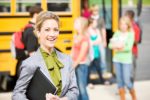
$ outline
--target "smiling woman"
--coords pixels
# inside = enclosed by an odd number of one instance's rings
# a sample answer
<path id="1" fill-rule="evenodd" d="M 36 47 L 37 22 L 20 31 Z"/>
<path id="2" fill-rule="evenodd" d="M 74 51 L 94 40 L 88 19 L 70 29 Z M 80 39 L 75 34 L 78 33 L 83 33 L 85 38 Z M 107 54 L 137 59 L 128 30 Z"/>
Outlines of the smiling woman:
<path id="1" fill-rule="evenodd" d="M 30 17 L 29 11 L 30 7 L 35 6 L 35 5 L 40 7 L 44 10 L 42 11 L 54 11 L 52 12 L 59 16 L 60 23 L 59 28 L 59 37 L 56 43 L 55 44 L 55 48 L 60 51 L 69 55 L 72 47 L 74 31 L 73 27 L 73 23 L 74 19 L 80 15 L 80 1 L 82 0 L 0 0 L 0 73 L 2 73 L 2 77 L 5 76 L 3 77 L 11 76 L 11 80 L 15 80 L 14 77 L 16 77 L 18 75 L 16 69 L 17 71 L 17 67 L 16 66 L 18 61 L 14 58 L 11 52 L 10 44 L 12 37 L 13 33 L 17 32 L 19 31 L 26 26 L 31 18 Z M 9 87 L 12 87 L 11 90 L 14 86 L 12 81 L 9 85 L 9 80 L 8 78 L 5 86 L 3 87 L 6 87 L 1 89 L 5 90 L 9 90 Z M 2 82 L 5 80 L 0 81 L 0 87 Z M 30 43 L 32 44 L 30 40 Z"/>
<path id="2" fill-rule="evenodd" d="M 59 34 L 59 18 L 55 15 L 50 14 L 52 13 L 47 13 L 43 12 L 39 14 L 37 21 L 39 23 L 37 23 L 35 32 L 37 36 L 39 39 L 39 41 L 42 49 L 43 48 L 45 50 L 49 50 L 53 48 L 55 44 Z"/>
<path id="3" fill-rule="evenodd" d="M 51 19 L 47 20 L 43 23 L 43 26 L 40 32 L 38 32 L 38 35 L 40 42 L 42 48 L 48 47 L 46 48 L 50 49 L 52 47 L 54 47 L 54 45 L 59 34 L 58 24 L 55 20 Z"/>
<path id="4" fill-rule="evenodd" d="M 59 35 L 59 20 L 58 16 L 48 11 L 44 11 L 46 12 L 41 12 L 37 17 L 36 23 L 35 26 L 35 32 L 38 38 L 39 38 L 40 46 L 40 47 L 35 54 L 28 58 L 22 63 L 21 68 L 20 76 L 16 84 L 15 88 L 13 92 L 13 100 L 24 100 L 28 99 L 26 95 L 27 89 L 28 86 L 34 74 L 36 69 L 39 67 L 43 74 L 48 78 L 51 83 L 56 86 L 58 90 L 56 94 L 56 95 L 49 93 L 45 93 L 45 96 L 42 98 L 45 98 L 45 100 L 77 100 L 78 96 L 78 90 L 76 82 L 76 78 L 74 70 L 72 66 L 72 62 L 71 58 L 67 55 L 60 52 L 53 48 Z"/>

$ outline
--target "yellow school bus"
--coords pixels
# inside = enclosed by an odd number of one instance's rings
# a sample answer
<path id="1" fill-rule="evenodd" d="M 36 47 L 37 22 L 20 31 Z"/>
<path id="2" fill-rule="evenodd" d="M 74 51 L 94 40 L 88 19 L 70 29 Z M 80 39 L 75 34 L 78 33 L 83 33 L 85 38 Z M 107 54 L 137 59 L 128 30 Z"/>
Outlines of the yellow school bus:
<path id="1" fill-rule="evenodd" d="M 29 15 L 28 10 L 30 7 L 31 6 L 36 5 L 40 5 L 43 9 L 45 11 L 52 11 L 58 15 L 59 15 L 60 19 L 60 26 L 61 24 L 60 31 L 60 35 L 55 47 L 59 50 L 65 53 L 69 54 L 72 44 L 74 30 L 73 32 L 73 25 L 74 19 L 80 15 L 80 0 L 0 0 L 0 73 L 5 72 L 7 72 L 9 75 L 14 76 L 16 73 L 16 59 L 12 57 L 12 55 L 10 51 L 10 43 L 12 34 L 17 31 L 24 27 L 28 22 L 30 18 Z"/>
<path id="2" fill-rule="evenodd" d="M 59 50 L 65 53 L 69 53 L 71 49 L 73 37 L 74 30 L 73 29 L 73 23 L 75 18 L 79 16 L 80 16 L 81 8 L 81 2 L 85 1 L 83 0 L 0 0 L 0 73 L 5 72 L 7 72 L 9 75 L 14 76 L 16 73 L 16 59 L 12 57 L 12 55 L 10 51 L 10 45 L 11 37 L 13 33 L 19 30 L 27 24 L 30 18 L 29 15 L 28 10 L 30 7 L 31 6 L 35 5 L 39 5 L 46 11 L 52 11 L 58 15 L 59 15 L 60 19 L 60 26 L 61 24 L 60 31 L 60 35 L 55 47 Z M 111 30 L 115 31 L 116 30 L 118 26 L 118 22 L 119 0 L 107 0 L 110 1 L 106 4 L 103 4 L 102 2 L 102 6 L 109 5 L 110 5 L 112 9 L 110 12 L 111 12 L 111 16 L 110 18 L 112 22 L 112 26 Z M 103 9 L 103 11 L 105 10 L 107 9 Z M 101 1 L 103 0 L 98 0 Z"/>

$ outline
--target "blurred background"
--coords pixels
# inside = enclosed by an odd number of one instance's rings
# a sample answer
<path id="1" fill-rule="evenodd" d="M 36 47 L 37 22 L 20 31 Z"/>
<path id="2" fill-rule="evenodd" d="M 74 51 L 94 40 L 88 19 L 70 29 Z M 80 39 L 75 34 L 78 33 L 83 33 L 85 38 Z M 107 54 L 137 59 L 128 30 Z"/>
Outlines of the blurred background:
<path id="1" fill-rule="evenodd" d="M 140 26 L 141 31 L 142 29 L 141 36 L 141 41 L 138 45 L 139 50 L 138 55 L 136 72 L 135 83 L 135 88 L 137 92 L 137 96 L 138 100 L 149 100 L 150 96 L 150 66 L 149 68 L 150 60 L 150 54 L 149 56 L 150 48 L 150 33 L 149 35 L 150 29 L 149 27 L 150 23 L 150 0 L 0 0 L 0 100 L 11 100 L 12 91 L 14 87 L 15 83 L 16 69 L 17 60 L 13 56 L 11 52 L 10 41 L 11 43 L 12 34 L 17 31 L 24 27 L 28 22 L 30 18 L 28 11 L 29 11 L 30 7 L 34 5 L 38 5 L 42 7 L 44 11 L 52 11 L 57 14 L 60 18 L 60 35 L 57 42 L 55 46 L 56 49 L 67 54 L 70 54 L 73 42 L 73 36 L 75 32 L 73 25 L 74 25 L 74 20 L 78 17 L 83 15 L 83 11 L 87 2 L 89 10 L 93 4 L 97 4 L 99 7 L 99 15 L 104 19 L 107 37 L 107 45 L 109 42 L 109 40 L 112 36 L 114 32 L 118 29 L 118 25 L 119 19 L 127 10 L 133 10 L 135 13 L 135 20 Z M 107 68 L 108 72 L 112 74 L 112 76 L 109 80 L 109 85 L 100 85 L 97 77 L 90 78 L 94 85 L 94 88 L 87 87 L 88 93 L 91 100 L 119 100 L 116 83 L 114 69 L 112 63 L 112 58 L 113 54 L 111 50 L 106 47 L 106 60 Z M 131 100 L 131 99 L 127 91 L 126 96 L 127 100 Z M 93 75 L 97 75 L 94 72 Z"/>

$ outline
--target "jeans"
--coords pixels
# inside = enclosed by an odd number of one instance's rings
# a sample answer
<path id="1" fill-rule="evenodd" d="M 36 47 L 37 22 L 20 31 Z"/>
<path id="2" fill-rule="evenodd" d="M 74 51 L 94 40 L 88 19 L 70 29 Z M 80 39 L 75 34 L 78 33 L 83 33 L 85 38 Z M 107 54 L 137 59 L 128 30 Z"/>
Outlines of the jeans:
<path id="1" fill-rule="evenodd" d="M 133 57 L 132 61 L 133 59 L 132 63 L 133 62 L 131 74 L 132 82 L 134 83 L 136 76 L 136 69 L 137 67 L 136 62 L 137 58 L 134 54 Z"/>
<path id="2" fill-rule="evenodd" d="M 99 76 L 100 82 L 100 84 L 104 84 L 104 80 L 102 76 L 102 72 L 100 64 L 100 58 L 95 58 L 90 64 L 89 68 L 89 72 L 87 73 L 90 75 L 92 69 L 93 71 L 93 68 L 96 69 L 97 72 Z M 88 81 L 89 81 L 89 80 L 88 79 Z"/>
<path id="3" fill-rule="evenodd" d="M 88 70 L 88 66 L 84 64 L 79 64 L 76 69 L 77 82 L 79 89 L 79 95 L 78 100 L 89 100 L 89 99 L 86 88 L 87 84 Z"/>
<path id="4" fill-rule="evenodd" d="M 129 90 L 133 88 L 133 84 L 131 80 L 131 74 L 132 64 L 127 64 L 116 62 L 114 62 L 115 72 L 116 70 L 116 75 L 118 86 L 118 88 L 124 88 L 124 86 L 128 86 L 127 87 Z"/>
<path id="5" fill-rule="evenodd" d="M 107 72 L 106 57 L 106 48 L 102 46 L 98 47 L 100 48 L 101 55 L 100 64 L 102 71 L 102 73 Z"/>

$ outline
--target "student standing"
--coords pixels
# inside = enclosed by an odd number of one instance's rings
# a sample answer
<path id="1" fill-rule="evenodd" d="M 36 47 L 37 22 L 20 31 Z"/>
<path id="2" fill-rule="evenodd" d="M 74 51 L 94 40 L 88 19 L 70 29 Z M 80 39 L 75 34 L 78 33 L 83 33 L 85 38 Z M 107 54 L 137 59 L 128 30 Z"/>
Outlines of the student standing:
<path id="1" fill-rule="evenodd" d="M 129 18 L 131 22 L 134 33 L 134 38 L 135 38 L 134 40 L 134 44 L 132 49 L 133 57 L 133 62 L 132 75 L 132 81 L 134 82 L 136 75 L 136 66 L 137 68 L 136 63 L 138 56 L 138 44 L 140 40 L 140 35 L 141 37 L 140 33 L 140 29 L 136 22 L 134 20 L 134 14 L 135 16 L 134 11 L 130 10 L 129 10 L 125 12 L 125 16 L 129 17 Z"/>
<path id="2" fill-rule="evenodd" d="M 86 34 L 87 24 L 88 26 L 88 20 L 86 18 L 80 17 L 76 19 L 74 23 L 74 27 L 77 32 L 74 37 L 74 41 L 72 49 L 72 55 L 74 63 L 73 65 L 76 71 L 77 81 L 79 89 L 79 93 L 80 92 L 78 100 L 89 100 L 89 99 L 86 88 L 87 84 L 88 74 L 88 72 L 87 57 L 89 49 L 89 40 Z"/>
<path id="3" fill-rule="evenodd" d="M 132 96 L 132 100 L 136 100 L 136 94 L 134 89 L 133 84 L 131 80 L 132 61 L 132 49 L 134 41 L 134 35 L 129 18 L 127 17 L 122 17 L 120 20 L 119 26 L 119 30 L 115 32 L 113 36 L 110 41 L 109 46 L 110 49 L 113 49 L 114 53 L 113 58 L 113 62 L 116 74 L 117 82 L 120 96 L 121 100 L 125 100 L 125 86 L 127 87 L 130 92 L 131 96 Z"/>

